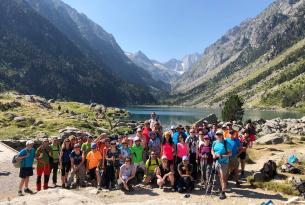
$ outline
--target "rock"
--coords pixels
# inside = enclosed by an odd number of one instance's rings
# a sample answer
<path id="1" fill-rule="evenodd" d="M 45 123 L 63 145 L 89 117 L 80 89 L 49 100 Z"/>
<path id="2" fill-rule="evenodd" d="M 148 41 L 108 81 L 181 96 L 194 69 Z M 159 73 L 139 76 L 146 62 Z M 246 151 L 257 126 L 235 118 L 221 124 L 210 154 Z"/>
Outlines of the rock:
<path id="1" fill-rule="evenodd" d="M 103 133 L 109 133 L 109 130 L 106 129 L 101 127 L 96 127 L 96 129 L 100 134 Z"/>
<path id="2" fill-rule="evenodd" d="M 270 134 L 272 133 L 272 129 L 271 129 L 267 126 L 263 126 L 262 128 L 261 135 L 265 135 Z"/>
<path id="3" fill-rule="evenodd" d="M 267 178 L 265 174 L 261 172 L 255 172 L 253 176 L 255 182 L 262 182 L 267 180 Z"/>
<path id="4" fill-rule="evenodd" d="M 36 139 L 40 140 L 41 139 L 49 137 L 48 136 L 46 133 L 42 132 L 37 132 L 36 135 Z"/>
<path id="5" fill-rule="evenodd" d="M 24 121 L 27 119 L 25 117 L 21 116 L 16 116 L 18 117 L 14 117 L 13 120 L 14 121 L 19 122 Z"/>
<path id="6" fill-rule="evenodd" d="M 49 98 L 48 103 L 55 103 L 55 100 L 54 99 L 50 99 Z"/>
<path id="7" fill-rule="evenodd" d="M 35 96 L 30 95 L 26 95 L 25 98 L 28 102 L 35 103 L 36 101 L 34 97 Z"/>
<path id="8" fill-rule="evenodd" d="M 91 103 L 90 105 L 90 109 L 91 109 L 97 106 L 97 104 L 95 103 Z"/>
<path id="9" fill-rule="evenodd" d="M 77 113 L 73 111 L 69 111 L 69 114 L 72 116 L 76 116 L 77 114 Z"/>
<path id="10" fill-rule="evenodd" d="M 305 202 L 304 197 L 301 197 L 298 196 L 290 198 L 287 202 L 284 203 L 286 204 L 304 204 Z"/>
<path id="11" fill-rule="evenodd" d="M 214 114 L 211 114 L 203 118 L 196 122 L 196 124 L 201 124 L 205 121 L 207 121 L 209 125 L 210 124 L 217 123 L 218 119 L 216 115 L 217 114 L 212 113 Z"/>
<path id="12" fill-rule="evenodd" d="M 11 121 L 17 116 L 15 114 L 11 113 L 6 113 L 4 114 L 6 118 L 10 121 Z"/>
<path id="13" fill-rule="evenodd" d="M 39 121 L 36 121 L 32 124 L 35 126 L 39 126 L 39 125 L 43 124 L 43 121 L 37 120 Z"/>
<path id="14" fill-rule="evenodd" d="M 259 144 L 278 144 L 290 141 L 290 137 L 286 134 L 282 133 L 272 133 L 274 134 L 269 134 L 262 137 L 256 140 L 258 141 L 255 141 Z"/>

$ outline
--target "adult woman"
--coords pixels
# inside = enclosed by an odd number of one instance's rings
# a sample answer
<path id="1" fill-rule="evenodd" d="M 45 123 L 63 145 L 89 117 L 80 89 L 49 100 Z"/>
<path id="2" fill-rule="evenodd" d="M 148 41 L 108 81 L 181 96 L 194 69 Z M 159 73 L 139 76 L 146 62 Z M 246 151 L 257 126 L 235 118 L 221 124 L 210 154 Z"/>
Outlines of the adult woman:
<path id="1" fill-rule="evenodd" d="M 106 168 L 104 176 L 105 176 L 105 187 L 108 188 L 114 188 L 115 186 L 115 181 L 118 177 L 119 173 L 119 165 L 120 165 L 119 161 L 121 156 L 120 155 L 120 151 L 118 148 L 117 150 L 116 141 L 111 141 L 110 146 L 110 147 L 107 152 L 105 157 L 106 161 Z"/>
<path id="2" fill-rule="evenodd" d="M 152 131 L 152 133 L 151 131 L 149 135 L 150 137 L 150 141 L 149 139 L 148 146 L 150 154 L 152 152 L 153 152 L 158 156 L 156 157 L 160 157 L 160 140 L 157 136 L 156 132 Z"/>
<path id="3" fill-rule="evenodd" d="M 136 173 L 136 168 L 135 166 L 131 164 L 131 159 L 130 157 L 126 157 L 125 159 L 125 163 L 120 167 L 118 183 L 118 186 L 122 189 L 124 189 L 128 191 L 131 189 L 132 189 L 132 185 L 136 184 L 136 180 L 137 181 L 135 177 Z"/>
<path id="4" fill-rule="evenodd" d="M 76 177 L 76 185 L 79 186 L 83 186 L 86 174 L 85 166 L 84 165 L 85 157 L 82 151 L 81 152 L 81 148 L 80 144 L 75 144 L 74 146 L 74 150 L 71 152 L 70 157 L 72 171 L 69 179 L 67 184 L 67 188 L 70 188 L 71 184 L 74 180 L 75 175 Z"/>
<path id="5" fill-rule="evenodd" d="M 169 165 L 173 170 L 174 161 L 174 157 L 173 153 L 175 152 L 174 144 L 171 135 L 171 134 L 169 131 L 164 133 L 164 136 L 162 140 L 161 152 L 161 156 L 166 156 L 168 160 Z"/>
<path id="6" fill-rule="evenodd" d="M 67 137 L 67 139 L 65 139 L 63 144 L 62 145 L 62 146 L 59 159 L 60 159 L 61 178 L 62 184 L 62 188 L 65 188 L 66 186 L 68 174 L 69 174 L 71 167 L 70 155 L 72 151 L 72 147 L 70 143 L 70 141 Z"/>
<path id="7" fill-rule="evenodd" d="M 189 156 L 189 150 L 188 146 L 185 142 L 184 137 L 181 133 L 178 137 L 177 151 L 176 158 L 176 165 L 177 165 L 182 162 L 182 157 L 185 156 Z"/>
<path id="8" fill-rule="evenodd" d="M 167 180 L 169 183 L 170 181 L 171 186 L 171 190 L 174 191 L 175 191 L 174 182 L 175 184 L 174 171 L 174 170 L 170 168 L 167 157 L 166 156 L 162 156 L 161 161 L 161 165 L 159 165 L 156 169 L 157 184 L 158 184 L 160 189 L 162 189 Z"/>
<path id="9" fill-rule="evenodd" d="M 213 157 L 211 153 L 211 148 L 210 137 L 207 135 L 206 134 L 203 138 L 203 142 L 200 146 L 198 150 L 198 159 L 200 160 L 201 174 L 201 179 L 202 183 L 205 187 L 210 183 L 207 181 L 210 175 L 212 170 L 213 158 Z"/>

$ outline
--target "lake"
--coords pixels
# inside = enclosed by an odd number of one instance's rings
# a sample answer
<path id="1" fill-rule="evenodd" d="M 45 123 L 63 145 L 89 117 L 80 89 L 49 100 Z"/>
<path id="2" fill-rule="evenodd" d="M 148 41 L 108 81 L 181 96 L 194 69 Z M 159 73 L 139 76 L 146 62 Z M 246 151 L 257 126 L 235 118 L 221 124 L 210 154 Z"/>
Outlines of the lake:
<path id="1" fill-rule="evenodd" d="M 221 113 L 221 109 L 199 108 L 173 107 L 128 107 L 126 108 L 131 114 L 130 119 L 138 121 L 143 121 L 149 119 L 152 112 L 156 112 L 160 119 L 161 123 L 165 128 L 169 128 L 172 125 L 178 125 L 180 124 L 185 125 L 189 125 L 204 117 L 214 112 L 220 120 Z M 300 118 L 304 116 L 304 113 L 288 112 L 269 111 L 257 110 L 245 110 L 245 112 L 243 120 L 251 119 L 253 120 L 264 119 L 269 120 L 267 119 L 280 118 Z"/>

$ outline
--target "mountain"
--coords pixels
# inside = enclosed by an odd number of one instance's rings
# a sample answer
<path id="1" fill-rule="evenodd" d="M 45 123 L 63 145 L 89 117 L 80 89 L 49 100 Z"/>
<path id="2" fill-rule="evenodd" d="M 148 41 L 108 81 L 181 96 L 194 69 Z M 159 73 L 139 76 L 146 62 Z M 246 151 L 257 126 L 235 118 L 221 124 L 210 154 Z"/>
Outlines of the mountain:
<path id="1" fill-rule="evenodd" d="M 143 69 L 135 65 L 124 53 L 112 35 L 108 33 L 100 26 L 92 21 L 85 15 L 79 13 L 74 9 L 60 0 L 25 0 L 41 15 L 47 19 L 59 30 L 63 33 L 89 58 L 98 65 L 106 65 L 109 72 L 110 72 L 127 81 L 137 85 L 150 87 L 161 90 L 163 89 L 164 83 L 155 81 L 149 73 Z"/>
<path id="2" fill-rule="evenodd" d="M 142 104 L 155 102 L 154 97 L 143 87 L 128 83 L 109 72 L 110 68 L 106 65 L 102 63 L 97 63 L 87 56 L 83 50 L 48 20 L 35 11 L 28 3 L 22 0 L 1 0 L 0 9 L 0 90 L 15 90 L 22 93 L 29 94 L 34 94 L 50 98 L 62 98 L 85 102 L 93 101 L 109 105 Z M 88 46 L 88 52 L 92 49 Z"/>
<path id="3" fill-rule="evenodd" d="M 135 64 L 144 69 L 148 71 L 152 76 L 155 80 L 159 80 L 165 82 L 165 83 L 169 83 L 174 80 L 178 78 L 180 75 L 179 73 L 174 70 L 171 70 L 166 67 L 159 62 L 154 60 L 150 60 L 143 52 L 139 51 L 135 53 L 126 53 L 126 54 Z M 170 89 L 170 87 L 166 88 L 169 89 Z"/>
<path id="4" fill-rule="evenodd" d="M 162 64 L 166 67 L 172 70 L 174 70 L 182 74 L 187 71 L 200 59 L 201 55 L 198 53 L 194 53 L 184 56 L 181 60 L 173 59 L 172 59 Z"/>
<path id="5" fill-rule="evenodd" d="M 230 94 L 240 94 L 245 100 L 247 106 L 258 107 L 262 106 L 269 107 L 300 107 L 304 106 L 305 98 L 304 68 L 305 56 L 305 23 L 304 19 L 305 15 L 305 0 L 277 0 L 255 18 L 246 20 L 239 25 L 230 30 L 218 40 L 206 49 L 198 62 L 182 75 L 180 80 L 174 85 L 173 94 L 168 101 L 169 103 L 176 104 L 203 106 L 215 106 L 220 105 Z"/>

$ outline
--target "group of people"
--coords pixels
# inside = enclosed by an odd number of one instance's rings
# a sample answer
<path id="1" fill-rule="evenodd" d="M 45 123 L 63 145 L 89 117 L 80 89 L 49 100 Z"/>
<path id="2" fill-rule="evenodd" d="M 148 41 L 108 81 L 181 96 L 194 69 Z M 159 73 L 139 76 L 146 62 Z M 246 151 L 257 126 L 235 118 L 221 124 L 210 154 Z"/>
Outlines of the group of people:
<path id="1" fill-rule="evenodd" d="M 20 162 L 20 176 L 21 180 L 17 194 L 34 193 L 28 186 L 30 176 L 33 176 L 33 161 L 37 160 L 36 171 L 37 176 L 36 185 L 37 191 L 49 188 L 49 178 L 52 173 L 53 188 L 58 186 L 57 175 L 59 169 L 61 174 L 61 187 L 66 189 L 88 186 L 95 186 L 99 189 L 119 189 L 132 192 L 134 185 L 141 183 L 148 185 L 156 185 L 161 189 L 166 188 L 173 192 L 186 193 L 186 198 L 198 182 L 203 189 L 211 190 L 212 180 L 211 176 L 214 171 L 219 177 L 220 200 L 226 198 L 225 192 L 229 177 L 235 182 L 236 186 L 240 186 L 239 177 L 244 177 L 245 161 L 247 148 L 252 146 L 252 143 L 255 139 L 255 128 L 250 120 L 241 132 L 233 129 L 231 121 L 221 126 L 217 123 L 210 125 L 206 121 L 201 125 L 171 127 L 171 129 L 163 132 L 160 120 L 157 117 L 156 113 L 152 113 L 150 120 L 145 121 L 143 126 L 137 128 L 135 136 L 122 135 L 115 138 L 109 138 L 105 132 L 96 138 L 90 136 L 86 138 L 70 136 L 62 141 L 58 137 L 44 138 L 42 144 L 36 150 L 33 148 L 34 142 L 30 140 L 26 142 L 26 148 L 20 151 L 18 155 Z"/>

